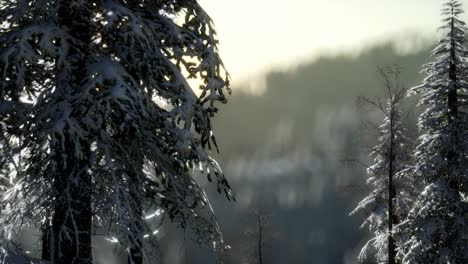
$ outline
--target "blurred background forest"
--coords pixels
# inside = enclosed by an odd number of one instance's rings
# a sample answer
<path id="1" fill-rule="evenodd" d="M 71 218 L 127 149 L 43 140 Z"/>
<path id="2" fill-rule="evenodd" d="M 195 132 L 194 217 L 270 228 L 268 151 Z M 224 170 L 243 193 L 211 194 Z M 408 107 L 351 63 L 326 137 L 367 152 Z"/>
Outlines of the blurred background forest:
<path id="1" fill-rule="evenodd" d="M 266 75 L 266 90 L 262 93 L 254 96 L 245 88 L 233 86 L 234 93 L 215 121 L 215 130 L 220 149 L 218 159 L 235 191 L 237 203 L 227 202 L 209 184 L 205 184 L 227 242 L 232 247 L 221 259 L 228 264 L 256 263 L 257 223 L 253 210 L 264 212 L 266 217 L 264 262 L 271 264 L 292 263 L 301 264 L 311 263 L 346 264 L 353 263 L 368 234 L 367 229 L 359 229 L 361 217 L 348 215 L 367 191 L 365 184 L 365 168 L 356 163 L 344 161 L 350 159 L 358 159 L 369 165 L 366 146 L 375 142 L 375 135 L 363 124 L 370 119 L 380 121 L 381 117 L 358 106 L 356 97 L 364 95 L 370 98 L 383 95 L 382 81 L 377 72 L 377 67 L 385 64 L 398 65 L 401 70 L 401 79 L 408 87 L 417 84 L 423 76 L 419 74 L 422 64 L 428 61 L 432 42 L 428 41 L 420 48 L 408 53 L 401 53 L 393 42 L 376 45 L 367 49 L 358 55 L 344 53 L 336 56 L 325 56 L 309 62 L 304 62 L 292 69 L 272 71 Z M 161 257 L 164 264 L 216 263 L 214 256 L 210 255 L 208 249 L 201 249 L 191 241 L 190 234 L 162 228 L 159 234 Z M 96 260 L 100 263 L 117 263 L 112 244 L 100 243 L 109 249 L 96 253 Z M 409 118 L 414 118 L 414 109 L 410 110 Z"/>

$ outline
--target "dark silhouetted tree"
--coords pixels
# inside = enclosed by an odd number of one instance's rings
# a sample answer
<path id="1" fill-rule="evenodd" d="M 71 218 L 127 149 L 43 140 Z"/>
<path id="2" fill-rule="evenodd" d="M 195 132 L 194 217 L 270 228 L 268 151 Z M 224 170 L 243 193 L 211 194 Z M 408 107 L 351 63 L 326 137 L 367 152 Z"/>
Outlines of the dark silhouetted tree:
<path id="1" fill-rule="evenodd" d="M 16 133 L 5 132 L 5 140 L 9 142 L 22 139 L 17 147 L 5 147 L 1 162 L 4 168 L 9 168 L 18 155 L 23 155 L 22 166 L 24 172 L 17 182 L 3 195 L 2 224 L 7 237 L 27 225 L 33 225 L 44 230 L 43 241 L 44 259 L 49 255 L 54 263 L 91 263 L 91 230 L 103 227 L 129 252 L 129 263 L 140 264 L 152 251 L 147 245 L 151 245 L 154 212 L 162 211 L 183 227 L 192 230 L 198 242 L 214 246 L 215 251 L 223 248 L 223 241 L 206 194 L 193 177 L 194 173 L 204 173 L 210 181 L 216 180 L 218 192 L 224 192 L 228 200 L 232 198 L 231 189 L 216 161 L 210 155 L 211 147 L 217 148 L 210 121 L 217 111 L 217 102 L 226 103 L 229 79 L 218 53 L 216 34 L 211 20 L 196 0 L 157 1 L 121 0 L 66 1 L 62 0 L 6 0 L 0 3 L 0 123 L 10 125 Z M 188 84 L 187 79 L 198 79 L 199 93 Z"/>

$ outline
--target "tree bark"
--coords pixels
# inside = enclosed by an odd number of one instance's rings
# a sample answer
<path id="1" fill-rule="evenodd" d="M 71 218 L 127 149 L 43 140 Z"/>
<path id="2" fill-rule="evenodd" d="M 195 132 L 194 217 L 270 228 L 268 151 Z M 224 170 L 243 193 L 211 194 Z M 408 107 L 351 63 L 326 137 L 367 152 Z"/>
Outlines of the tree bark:
<path id="1" fill-rule="evenodd" d="M 42 249 L 46 252 L 50 249 L 54 264 L 92 264 L 92 252 L 91 241 L 92 219 L 91 199 L 92 189 L 92 179 L 89 173 L 90 143 L 83 140 L 79 141 L 81 156 L 76 156 L 76 143 L 65 132 L 63 141 L 51 147 L 56 165 L 56 169 L 53 186 L 54 204 L 52 219 L 52 232 L 50 244 L 52 247 Z M 63 93 L 64 98 L 80 92 L 81 84 L 86 72 L 86 58 L 89 54 L 89 45 L 91 41 L 90 27 L 89 23 L 90 19 L 89 3 L 79 4 L 70 9 L 71 1 L 59 0 L 58 5 L 58 23 L 76 42 L 72 44 L 70 39 L 60 40 L 69 42 L 70 48 L 66 55 L 70 68 L 66 69 L 57 68 L 57 75 L 63 74 L 66 70 L 72 73 L 67 73 L 69 77 L 64 83 L 57 82 L 57 90 Z M 81 115 L 79 109 L 72 109 L 72 117 L 79 120 Z"/>
<path id="2" fill-rule="evenodd" d="M 56 161 L 58 166 L 58 171 L 55 177 L 53 187 L 55 194 L 55 202 L 54 213 L 52 221 L 52 247 L 53 263 L 58 264 L 88 264 L 92 263 L 91 231 L 92 225 L 91 194 L 92 186 L 91 177 L 87 170 L 89 166 L 86 160 L 80 160 L 73 156 L 73 144 L 66 144 L 64 153 L 59 153 Z M 62 155 L 66 156 L 63 159 Z"/>

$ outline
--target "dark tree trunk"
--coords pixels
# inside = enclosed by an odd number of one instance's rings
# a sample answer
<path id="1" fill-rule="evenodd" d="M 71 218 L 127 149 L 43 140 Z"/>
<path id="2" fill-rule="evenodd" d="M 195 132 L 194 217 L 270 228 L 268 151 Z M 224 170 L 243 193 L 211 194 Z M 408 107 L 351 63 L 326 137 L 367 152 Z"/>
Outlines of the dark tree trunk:
<path id="1" fill-rule="evenodd" d="M 129 264 L 143 264 L 143 254 L 144 256 L 143 247 L 143 196 L 142 183 L 140 179 L 140 174 L 143 170 L 143 158 L 141 157 L 141 153 L 138 153 L 138 149 L 134 149 L 133 151 L 130 151 L 131 157 L 135 162 L 131 168 L 128 168 L 126 172 L 130 179 L 130 184 L 132 185 L 132 189 L 136 192 L 132 196 L 133 199 L 132 204 L 132 210 L 131 214 L 134 220 L 133 224 L 130 228 L 130 240 L 131 244 L 129 252 L 128 261 Z M 130 134 L 127 139 L 132 137 Z"/>
<path id="2" fill-rule="evenodd" d="M 51 251 L 51 227 L 49 222 L 47 221 L 43 224 L 42 229 L 42 260 L 48 261 L 52 260 Z"/>
<path id="3" fill-rule="evenodd" d="M 54 205 L 52 218 L 51 252 L 54 264 L 92 264 L 91 232 L 92 228 L 92 213 L 91 204 L 92 182 L 91 176 L 88 171 L 90 165 L 88 161 L 90 157 L 90 143 L 83 140 L 79 142 L 82 155 L 78 157 L 75 155 L 77 142 L 72 141 L 65 132 L 62 146 L 61 142 L 51 147 L 57 167 L 53 185 Z M 66 58 L 72 68 L 66 69 L 57 68 L 57 74 L 61 75 L 65 71 L 71 71 L 69 78 L 62 83 L 57 82 L 57 89 L 67 97 L 80 92 L 80 85 L 85 76 L 86 58 L 89 54 L 88 46 L 91 41 L 89 20 L 90 14 L 88 3 L 70 8 L 70 1 L 60 0 L 58 4 L 58 24 L 73 38 L 78 41 L 71 45 Z M 79 121 L 81 109 L 73 109 L 71 115 Z M 46 253 L 48 248 L 43 248 Z M 61 41 L 71 41 L 67 39 Z"/>
<path id="4" fill-rule="evenodd" d="M 393 233 L 393 227 L 397 222 L 397 218 L 395 213 L 394 202 L 396 199 L 396 190 L 393 182 L 394 174 L 394 162 L 396 157 L 395 152 L 394 143 L 395 145 L 395 124 L 394 120 L 395 116 L 395 110 L 392 101 L 392 105 L 390 111 L 390 137 L 388 159 L 389 157 L 388 172 L 388 233 L 388 264 L 396 264 L 396 247 L 394 238 Z"/>
<path id="5" fill-rule="evenodd" d="M 135 203 L 136 208 L 134 212 L 138 216 L 135 226 L 131 227 L 131 234 L 133 235 L 130 239 L 133 245 L 130 247 L 128 261 L 129 264 L 143 264 L 143 239 L 142 216 L 143 218 L 142 211 L 142 204 L 141 200 L 136 200 Z"/>
<path id="6" fill-rule="evenodd" d="M 454 87 L 452 87 L 448 92 L 447 103 L 448 111 L 449 109 L 448 123 L 451 124 L 457 119 L 458 115 L 458 89 L 459 81 L 457 75 L 457 70 L 458 72 L 457 66 L 456 49 L 455 36 L 453 35 L 455 31 L 454 19 L 452 17 L 451 26 L 451 42 L 450 55 L 449 76 L 449 80 L 453 83 Z M 452 151 L 447 154 L 447 158 L 450 165 L 454 164 L 458 160 L 456 151 Z M 453 134 L 452 136 L 457 140 L 457 129 L 452 129 Z"/>
<path id="7" fill-rule="evenodd" d="M 92 189 L 91 177 L 88 172 L 88 165 L 86 160 L 79 160 L 72 155 L 74 146 L 70 143 L 65 145 L 65 153 L 65 157 L 59 154 L 57 159 L 58 171 L 55 177 L 53 186 L 55 194 L 55 205 L 52 223 L 53 259 L 55 264 L 88 264 L 92 263 L 91 233 L 92 221 L 91 198 L 91 187 Z"/>
<path id="8" fill-rule="evenodd" d="M 133 212 L 136 221 L 131 228 L 132 237 L 130 237 L 130 241 L 132 244 L 129 251 L 128 262 L 130 264 L 143 264 L 143 219 L 143 195 L 142 184 L 139 178 L 139 172 L 142 172 L 143 168 L 143 159 L 137 148 L 130 151 L 131 157 L 135 162 L 134 167 L 129 169 L 127 172 L 133 186 L 134 190 L 138 190 L 137 194 L 133 195 L 134 200 L 133 201 L 134 205 Z M 121 138 L 121 145 L 128 144 L 129 139 L 134 138 L 130 130 Z M 136 0 L 127 0 L 126 2 L 129 8 L 139 8 L 140 3 Z M 128 72 L 138 80 L 138 73 L 131 69 L 126 68 Z"/>
<path id="9" fill-rule="evenodd" d="M 257 215 L 258 237 L 257 245 L 258 255 L 258 264 L 263 264 L 263 221 L 262 216 L 259 212 Z"/>
<path id="10" fill-rule="evenodd" d="M 447 106 L 449 111 L 448 118 L 448 123 L 453 126 L 457 126 L 458 112 L 459 111 L 458 106 L 458 94 L 459 82 L 457 74 L 457 64 L 462 62 L 457 62 L 456 50 L 455 33 L 455 22 L 453 17 L 452 17 L 451 24 L 451 42 L 450 55 L 449 76 L 449 80 L 453 83 L 453 87 L 448 91 L 447 102 Z M 448 154 L 446 153 L 448 170 L 451 168 L 455 168 L 459 166 L 459 151 L 455 151 L 453 148 L 449 148 Z M 448 179 L 449 186 L 455 190 L 459 190 L 459 182 L 458 175 L 446 175 Z M 458 139 L 458 127 L 452 127 L 451 131 L 452 133 L 451 137 L 455 140 L 454 144 L 460 148 L 461 145 Z M 454 11 L 452 7 L 452 16 L 454 15 Z"/>

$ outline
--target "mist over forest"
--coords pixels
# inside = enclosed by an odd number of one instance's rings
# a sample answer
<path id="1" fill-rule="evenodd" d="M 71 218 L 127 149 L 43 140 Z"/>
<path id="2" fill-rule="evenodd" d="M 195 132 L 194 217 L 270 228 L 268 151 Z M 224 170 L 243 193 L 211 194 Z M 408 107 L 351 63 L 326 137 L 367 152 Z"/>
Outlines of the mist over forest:
<path id="1" fill-rule="evenodd" d="M 382 82 L 377 73 L 377 66 L 397 64 L 401 71 L 401 78 L 408 87 L 415 85 L 423 78 L 419 73 L 421 66 L 429 60 L 430 42 L 426 48 L 403 54 L 397 51 L 393 42 L 373 46 L 357 56 L 346 55 L 326 56 L 310 62 L 304 62 L 292 70 L 271 72 L 266 75 L 266 91 L 259 95 L 253 95 L 240 87 L 233 87 L 233 95 L 214 121 L 214 127 L 220 150 L 216 157 L 233 187 L 237 201 L 229 202 L 216 192 L 203 176 L 199 180 L 208 192 L 226 242 L 232 248 L 220 257 L 225 264 L 254 263 L 256 254 L 256 220 L 253 210 L 264 212 L 267 220 L 265 262 L 273 264 L 289 263 L 302 264 L 311 263 L 348 264 L 355 263 L 356 256 L 368 236 L 367 229 L 360 229 L 360 217 L 348 215 L 368 189 L 365 185 L 365 167 L 347 160 L 353 158 L 369 164 L 366 146 L 375 142 L 375 135 L 366 132 L 364 126 L 365 120 L 380 119 L 374 112 L 363 109 L 357 104 L 357 96 L 377 97 L 383 94 Z M 210 249 L 201 247 L 192 241 L 192 235 L 167 221 L 158 234 L 160 262 L 165 264 L 216 263 L 216 256 L 212 255 Z M 99 264 L 128 263 L 124 251 L 100 236 L 95 236 L 95 262 Z M 33 256 L 38 254 L 39 234 L 31 231 L 23 239 L 23 244 Z"/>
<path id="2" fill-rule="evenodd" d="M 366 175 L 363 167 L 342 160 L 359 157 L 364 162 L 368 161 L 366 144 L 375 142 L 375 136 L 364 131 L 363 123 L 370 118 L 379 118 L 373 113 L 360 109 L 356 103 L 358 96 L 365 95 L 369 97 L 381 96 L 383 92 L 382 82 L 377 73 L 377 67 L 387 64 L 397 64 L 401 69 L 401 78 L 409 87 L 422 80 L 421 65 L 428 61 L 432 43 L 428 43 L 426 48 L 404 55 L 398 52 L 393 43 L 385 43 L 366 50 L 359 56 L 341 55 L 324 57 L 309 63 L 305 62 L 293 70 L 272 72 L 266 76 L 267 90 L 261 95 L 252 95 L 237 88 L 234 81 L 233 94 L 228 104 L 224 105 L 214 123 L 220 150 L 218 159 L 232 185 L 237 199 L 236 203 L 228 202 L 208 184 L 206 185 L 227 243 L 233 248 L 222 258 L 227 264 L 249 263 L 255 255 L 255 217 L 251 210 L 257 209 L 266 213 L 268 217 L 267 234 L 270 238 L 265 254 L 265 263 L 293 263 L 302 264 L 311 263 L 348 264 L 353 263 L 368 234 L 367 229 L 360 229 L 360 217 L 348 215 L 366 192 L 365 179 Z M 189 235 L 180 234 L 175 238 L 168 238 L 161 241 L 163 259 L 168 259 L 164 264 L 195 263 L 215 263 L 215 258 L 205 250 L 191 243 Z"/>

